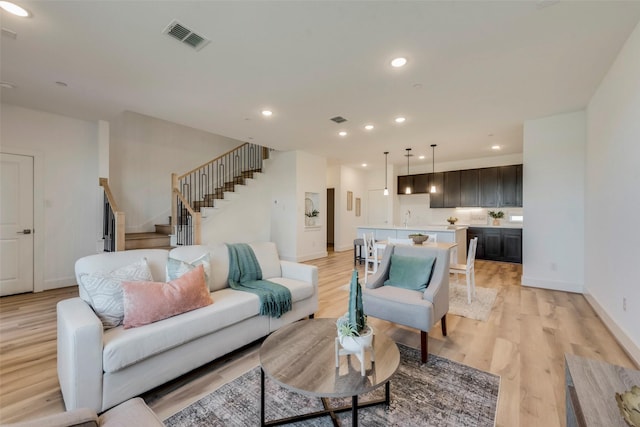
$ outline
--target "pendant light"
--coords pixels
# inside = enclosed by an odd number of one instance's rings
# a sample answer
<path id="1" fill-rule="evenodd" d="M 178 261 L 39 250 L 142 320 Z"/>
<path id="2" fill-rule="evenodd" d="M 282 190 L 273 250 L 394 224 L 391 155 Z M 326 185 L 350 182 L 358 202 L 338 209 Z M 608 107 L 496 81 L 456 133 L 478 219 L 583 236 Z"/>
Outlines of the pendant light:
<path id="1" fill-rule="evenodd" d="M 410 153 L 411 149 L 412 148 L 408 148 L 406 149 L 407 153 L 406 155 L 407 159 L 407 175 L 409 176 L 409 159 L 411 155 Z M 411 187 L 409 184 L 409 178 L 407 180 L 407 185 L 404 193 L 408 195 L 412 193 Z"/>
<path id="2" fill-rule="evenodd" d="M 432 176 L 436 175 L 435 174 L 435 167 L 434 169 L 435 161 L 435 147 L 438 145 L 434 144 L 431 144 L 432 150 Z M 436 186 L 432 182 L 430 190 L 430 193 L 435 193 L 438 191 L 437 190 Z"/>
<path id="3" fill-rule="evenodd" d="M 387 181 L 388 177 L 387 172 L 387 161 L 389 152 L 387 151 L 388 152 L 384 152 L 385 158 L 385 185 L 383 194 L 384 196 L 388 196 L 389 195 L 389 191 L 387 185 Z"/>

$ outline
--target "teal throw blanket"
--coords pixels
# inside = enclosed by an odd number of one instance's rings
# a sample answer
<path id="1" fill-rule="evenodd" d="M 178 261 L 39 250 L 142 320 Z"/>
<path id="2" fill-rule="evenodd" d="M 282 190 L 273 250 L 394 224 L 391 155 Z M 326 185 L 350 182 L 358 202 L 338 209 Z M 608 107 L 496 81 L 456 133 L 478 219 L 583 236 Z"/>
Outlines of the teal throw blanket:
<path id="1" fill-rule="evenodd" d="M 229 255 L 229 284 L 232 289 L 254 293 L 259 297 L 260 303 L 260 314 L 278 318 L 283 314 L 291 310 L 292 306 L 291 293 L 289 289 L 279 284 L 262 279 L 262 273 L 259 264 L 251 247 L 247 244 L 227 244 Z"/>

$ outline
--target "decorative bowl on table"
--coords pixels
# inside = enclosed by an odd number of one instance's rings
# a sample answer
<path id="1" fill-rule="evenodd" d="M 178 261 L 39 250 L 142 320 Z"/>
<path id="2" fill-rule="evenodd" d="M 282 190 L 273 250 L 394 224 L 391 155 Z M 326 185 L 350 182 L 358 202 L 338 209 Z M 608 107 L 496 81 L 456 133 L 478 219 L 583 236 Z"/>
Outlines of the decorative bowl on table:
<path id="1" fill-rule="evenodd" d="M 420 233 L 416 234 L 410 234 L 408 237 L 412 239 L 414 243 L 414 244 L 419 245 L 423 244 L 426 240 L 427 241 L 429 236 L 428 235 L 418 234 Z"/>

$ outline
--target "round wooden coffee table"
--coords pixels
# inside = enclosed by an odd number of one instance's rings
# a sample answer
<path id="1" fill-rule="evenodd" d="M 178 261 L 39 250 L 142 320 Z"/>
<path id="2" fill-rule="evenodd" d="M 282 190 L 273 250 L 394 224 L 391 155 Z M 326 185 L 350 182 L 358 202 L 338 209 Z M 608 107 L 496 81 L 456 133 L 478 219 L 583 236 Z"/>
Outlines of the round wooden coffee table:
<path id="1" fill-rule="evenodd" d="M 332 418 L 334 425 L 338 425 L 335 413 L 352 410 L 352 425 L 357 426 L 357 413 L 359 408 L 390 402 L 390 388 L 389 381 L 399 367 L 400 357 L 398 347 L 394 342 L 383 335 L 374 335 L 373 345 L 376 362 L 372 362 L 367 351 L 365 365 L 367 374 L 361 375 L 360 362 L 355 355 L 339 356 L 339 367 L 336 367 L 336 351 L 335 347 L 336 329 L 336 319 L 313 319 L 301 321 L 285 326 L 268 337 L 263 343 L 259 352 L 261 368 L 261 426 L 278 425 L 328 415 Z M 321 398 L 325 410 L 273 421 L 265 422 L 265 374 L 282 386 L 295 392 Z M 385 384 L 385 398 L 366 402 L 358 402 L 358 396 Z M 352 405 L 336 408 L 329 408 L 327 398 L 352 397 Z"/>

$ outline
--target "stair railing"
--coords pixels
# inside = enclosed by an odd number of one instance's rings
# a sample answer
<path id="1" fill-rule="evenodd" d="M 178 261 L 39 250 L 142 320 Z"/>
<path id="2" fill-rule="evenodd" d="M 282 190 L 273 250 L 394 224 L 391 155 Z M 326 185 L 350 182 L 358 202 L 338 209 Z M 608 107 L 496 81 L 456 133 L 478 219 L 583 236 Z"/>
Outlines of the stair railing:
<path id="1" fill-rule="evenodd" d="M 242 184 L 251 173 L 262 171 L 262 160 L 268 158 L 269 150 L 257 144 L 245 143 L 182 175 L 172 174 L 172 207 L 171 224 L 175 234 L 177 245 L 199 244 L 201 239 L 200 232 L 201 217 L 200 208 L 208 206 L 213 207 L 213 200 L 222 199 L 224 191 L 233 191 L 234 184 Z"/>
<path id="2" fill-rule="evenodd" d="M 104 250 L 106 252 L 125 251 L 125 213 L 119 210 L 109 186 L 107 178 L 99 178 L 99 184 L 103 189 L 104 193 L 103 204 L 103 228 Z"/>

